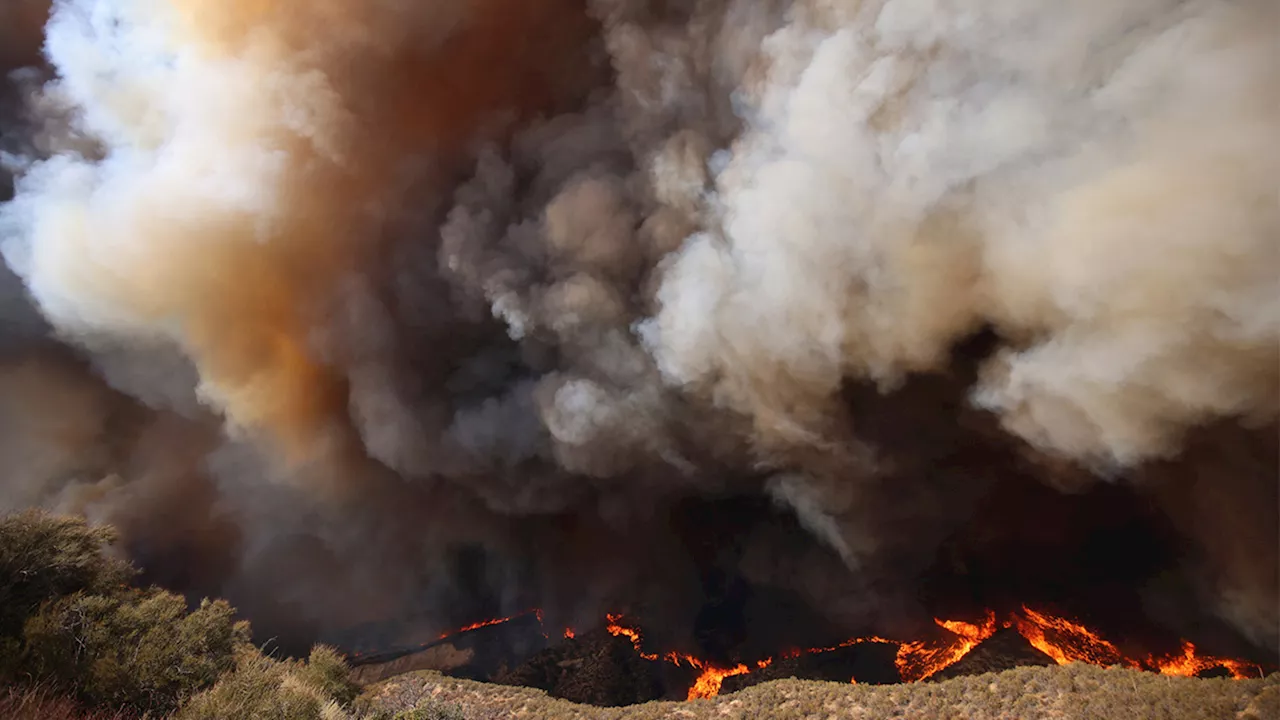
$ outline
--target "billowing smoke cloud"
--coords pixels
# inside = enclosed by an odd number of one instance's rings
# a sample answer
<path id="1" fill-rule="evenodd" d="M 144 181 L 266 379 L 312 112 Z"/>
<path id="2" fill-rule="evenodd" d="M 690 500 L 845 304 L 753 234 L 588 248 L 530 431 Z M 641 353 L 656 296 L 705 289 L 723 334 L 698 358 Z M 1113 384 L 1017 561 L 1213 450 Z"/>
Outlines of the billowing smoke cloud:
<path id="1" fill-rule="evenodd" d="M 912 0 L 829 2 L 551 0 L 251 2 L 247 0 L 59 0 L 44 27 L 46 68 L 15 73 L 0 119 L 17 190 L 0 211 L 4 257 L 64 348 L 46 349 L 42 324 L 16 294 L 4 314 L 30 320 L 4 337 L 13 357 L 0 372 L 6 458 L 19 458 L 0 503 L 74 508 L 122 525 L 134 554 L 172 585 L 227 594 L 268 622 L 302 619 L 328 635 L 389 617 L 439 630 L 460 600 L 502 612 L 536 601 L 573 620 L 623 596 L 643 602 L 656 572 L 674 596 L 697 574 L 679 556 L 669 508 L 687 498 L 766 496 L 793 513 L 818 543 L 789 553 L 770 527 L 746 542 L 741 573 L 800 593 L 842 623 L 875 622 L 1001 473 L 1077 488 L 1101 474 L 1161 485 L 1156 467 L 1178 467 L 1184 439 L 1205 424 L 1269 426 L 1280 409 L 1280 146 L 1280 11 L 1267 0 L 961 4 Z M 1227 617 L 1264 645 L 1279 641 L 1275 578 L 1244 568 L 1204 576 Z M 1216 547 L 1201 522 L 1170 508 L 1191 541 Z M 594 578 L 589 591 L 567 593 L 565 576 Z M 1265 514 L 1249 521 L 1256 535 L 1275 527 Z M 41 18 L 45 5 L 28 2 L 23 17 Z M 39 64 L 17 51 L 8 66 Z"/>

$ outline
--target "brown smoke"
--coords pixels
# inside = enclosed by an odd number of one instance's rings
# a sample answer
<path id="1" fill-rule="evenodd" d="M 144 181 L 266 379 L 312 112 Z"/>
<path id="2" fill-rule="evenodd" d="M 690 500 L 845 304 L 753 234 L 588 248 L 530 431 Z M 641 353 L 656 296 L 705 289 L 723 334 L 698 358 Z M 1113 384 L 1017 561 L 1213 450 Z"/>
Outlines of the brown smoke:
<path id="1" fill-rule="evenodd" d="M 1270 138 L 1280 120 L 1280 12 L 1267 0 L 956 4 L 913 0 L 821 2 L 579 0 L 436 2 L 329 0 L 65 0 L 44 26 L 50 83 L 16 75 L 5 91 L 26 103 L 0 112 L 17 193 L 0 211 L 4 256 L 64 348 L 37 351 L 38 322 L 3 338 L 14 350 L 0 374 L 6 457 L 18 467 L 0 495 L 4 507 L 40 504 L 76 509 L 122 525 L 133 553 L 161 579 L 194 592 L 223 592 L 269 621 L 302 618 L 327 634 L 385 618 L 437 627 L 450 607 L 560 598 L 567 617 L 653 589 L 640 572 L 682 542 L 665 517 L 688 498 L 767 497 L 793 513 L 818 544 L 767 526 L 744 542 L 743 575 L 800 593 L 842 624 L 877 621 L 1001 475 L 1080 489 L 1103 475 L 1135 480 L 1202 551 L 1203 595 L 1258 643 L 1278 643 L 1275 580 L 1231 559 L 1273 527 L 1260 515 L 1234 540 L 1213 541 L 1213 521 L 1171 500 L 1214 452 L 1182 453 L 1185 437 L 1212 423 L 1228 444 L 1280 412 L 1280 150 Z M 1 66 L 28 65 L 49 4 L 29 1 L 0 11 Z M 1277 458 L 1263 458 L 1223 492 L 1215 518 L 1269 497 Z M 589 602 L 570 601 L 558 574 L 596 578 Z M 697 583 L 686 565 L 664 568 L 673 596 Z M 2 300 L 5 319 L 32 311 L 17 297 Z"/>

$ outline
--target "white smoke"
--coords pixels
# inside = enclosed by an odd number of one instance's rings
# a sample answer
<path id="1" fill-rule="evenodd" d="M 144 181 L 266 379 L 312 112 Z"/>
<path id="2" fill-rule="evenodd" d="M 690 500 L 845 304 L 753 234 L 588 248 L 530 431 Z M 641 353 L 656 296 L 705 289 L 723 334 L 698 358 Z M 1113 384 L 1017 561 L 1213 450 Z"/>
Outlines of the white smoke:
<path id="1" fill-rule="evenodd" d="M 662 310 L 652 322 L 651 347 L 670 381 L 697 386 L 714 376 L 712 395 L 757 419 L 760 433 L 791 435 L 810 424 L 846 376 L 861 376 L 891 387 L 909 372 L 940 368 L 956 340 L 982 325 L 993 325 L 1010 340 L 977 390 L 976 401 L 1002 414 L 1007 428 L 1042 448 L 1087 461 L 1128 465 L 1176 451 L 1181 432 L 1215 417 L 1275 416 L 1280 358 L 1280 210 L 1274 186 L 1280 153 L 1266 138 L 1274 130 L 1280 93 L 1275 7 L 1270 3 L 1154 2 L 1114 4 L 988 3 L 979 8 L 940 2 L 851 3 L 849 14 L 795 23 L 775 33 L 765 47 L 772 71 L 752 92 L 750 124 L 716 182 L 723 229 L 692 237 L 675 260 L 658 295 Z"/>

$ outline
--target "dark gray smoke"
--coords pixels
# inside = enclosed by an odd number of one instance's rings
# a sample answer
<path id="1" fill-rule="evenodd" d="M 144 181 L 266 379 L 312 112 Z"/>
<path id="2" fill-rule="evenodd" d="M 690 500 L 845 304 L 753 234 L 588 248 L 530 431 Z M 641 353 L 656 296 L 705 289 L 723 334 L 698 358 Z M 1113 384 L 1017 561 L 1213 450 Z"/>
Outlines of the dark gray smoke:
<path id="1" fill-rule="evenodd" d="M 564 0 L 397 1 L 61 0 L 0 8 L 0 59 L 11 72 L 0 103 L 1 149 L 16 190 L 0 210 L 0 242 L 15 279 L 0 286 L 4 326 L 0 402 L 6 475 L 0 508 L 47 505 L 119 524 L 138 560 L 161 580 L 194 593 L 228 594 L 264 627 L 336 637 L 389 620 L 431 634 L 458 621 L 538 604 L 570 623 L 624 603 L 687 606 L 701 581 L 673 509 L 693 499 L 768 497 L 809 531 L 801 540 L 767 521 L 734 541 L 743 577 L 800 595 L 844 627 L 883 625 L 910 611 L 911 582 L 1002 476 L 1078 490 L 1101 479 L 1128 481 L 1160 502 L 1197 554 L 1194 572 L 1202 598 L 1258 644 L 1280 644 L 1273 425 L 1280 405 L 1280 145 L 1280 10 L 1268 0 L 1012 1 L 971 5 L 915 0 L 827 2 Z M 1232 479 L 1216 479 L 1234 442 L 1249 459 Z"/>

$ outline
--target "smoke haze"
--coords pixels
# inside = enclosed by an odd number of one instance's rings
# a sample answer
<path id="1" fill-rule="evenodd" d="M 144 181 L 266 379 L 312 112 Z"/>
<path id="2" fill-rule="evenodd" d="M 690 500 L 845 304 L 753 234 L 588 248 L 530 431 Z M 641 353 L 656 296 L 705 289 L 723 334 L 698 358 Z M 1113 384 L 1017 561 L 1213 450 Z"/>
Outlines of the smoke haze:
<path id="1" fill-rule="evenodd" d="M 459 621 L 541 605 L 567 623 L 595 616 L 612 603 L 687 605 L 699 579 L 670 508 L 694 498 L 768 497 L 808 531 L 803 543 L 771 520 L 738 541 L 743 575 L 802 595 L 837 624 L 881 627 L 910 610 L 911 582 L 1002 476 L 1076 492 L 1096 482 L 1128 482 L 1162 507 L 1197 557 L 1191 572 L 1204 603 L 1259 645 L 1280 647 L 1276 423 L 1280 391 L 1280 7 L 1266 0 L 1013 1 L 506 0 L 432 1 L 23 0 L 0 9 L 0 158 L 15 190 L 0 208 L 0 242 L 11 275 L 0 280 L 2 509 L 44 504 L 118 524 L 131 554 L 157 579 L 190 592 L 224 594 L 271 631 L 375 642 L 379 622 L 433 634 Z"/>

